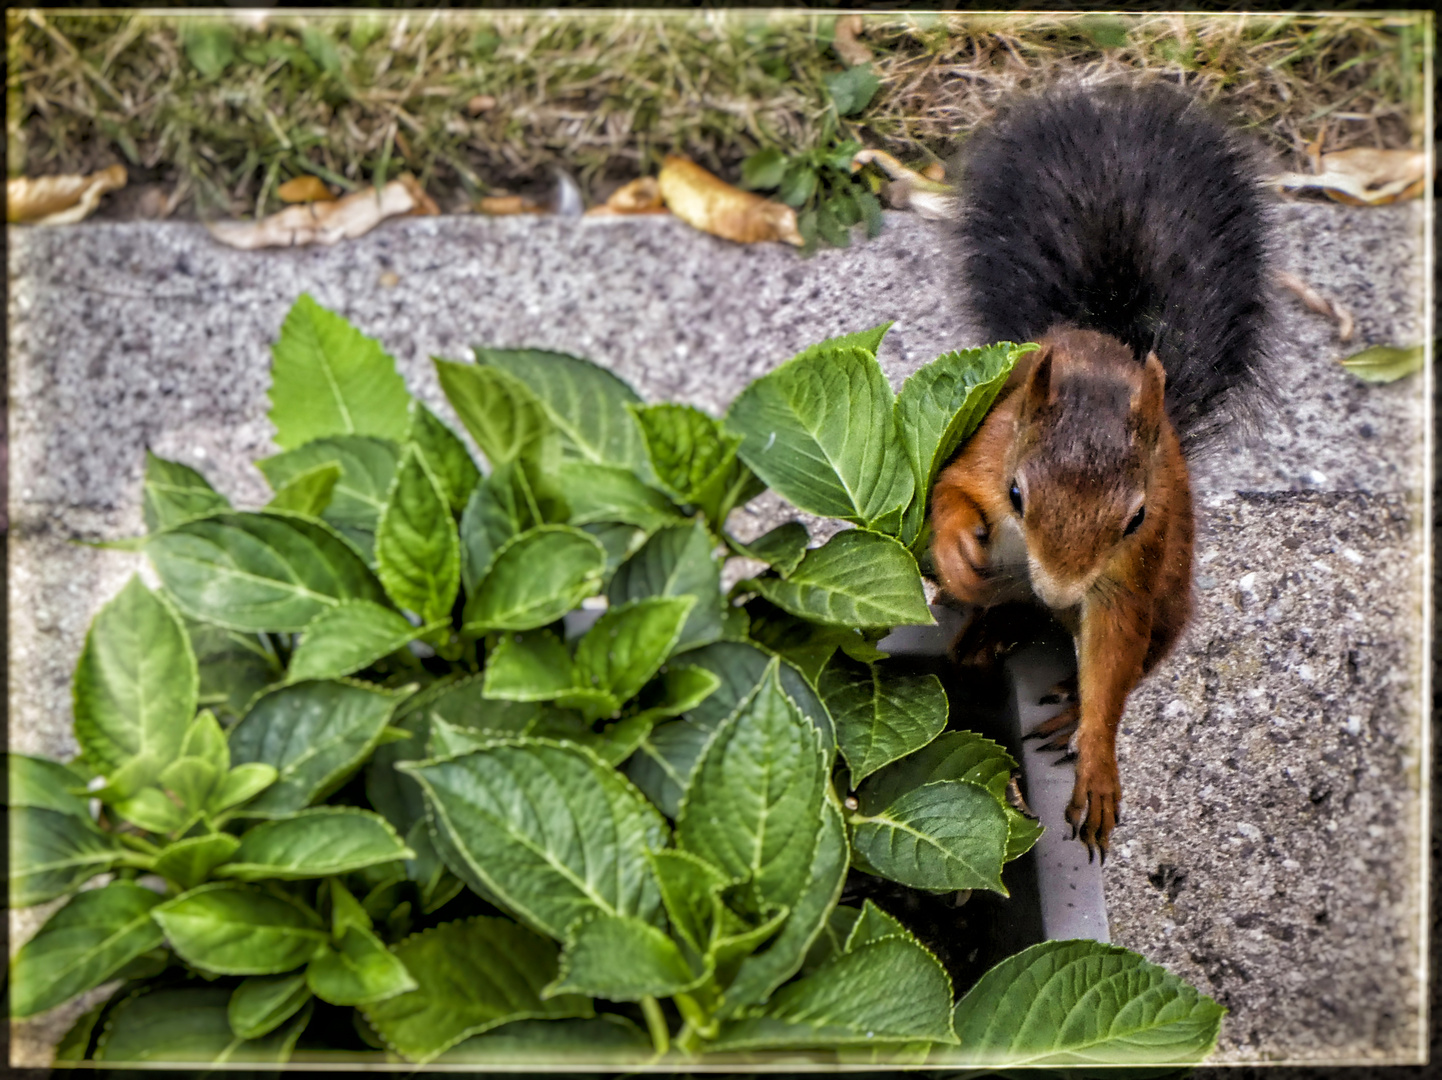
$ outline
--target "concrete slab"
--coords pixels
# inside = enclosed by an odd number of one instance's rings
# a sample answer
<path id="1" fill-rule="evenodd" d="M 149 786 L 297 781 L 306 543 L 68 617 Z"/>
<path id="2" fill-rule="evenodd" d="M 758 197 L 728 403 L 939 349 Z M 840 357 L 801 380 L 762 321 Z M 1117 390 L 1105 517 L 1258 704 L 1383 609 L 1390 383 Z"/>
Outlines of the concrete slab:
<path id="1" fill-rule="evenodd" d="M 1197 466 L 1204 539 L 1200 615 L 1188 643 L 1132 704 L 1122 766 L 1132 808 L 1106 879 L 1114 939 L 1173 966 L 1235 1006 L 1223 1051 L 1227 1060 L 1402 1057 L 1415 1040 L 1416 916 L 1417 714 L 1413 691 L 1418 537 L 1405 496 L 1421 489 L 1423 404 L 1417 379 L 1378 389 L 1352 381 L 1332 360 L 1362 343 L 1417 341 L 1420 336 L 1421 206 L 1367 210 L 1297 204 L 1282 210 L 1281 264 L 1354 309 L 1360 342 L 1343 349 L 1326 322 L 1279 296 L 1276 355 L 1284 405 L 1267 445 L 1230 449 Z M 242 253 L 219 247 L 198 225 L 124 224 L 10 231 L 10 742 L 16 750 L 64 756 L 71 750 L 69 680 L 89 619 L 140 561 L 70 543 L 137 533 L 143 447 L 196 466 L 243 506 L 261 503 L 268 492 L 250 461 L 270 451 L 265 393 L 270 343 L 295 296 L 306 290 L 387 344 L 414 390 L 445 413 L 428 356 L 463 357 L 470 342 L 567 350 L 612 367 L 649 399 L 686 400 L 719 412 L 748 380 L 818 339 L 896 319 L 881 359 L 895 383 L 944 350 L 978 343 L 955 311 L 946 229 L 896 214 L 879 240 L 804 260 L 780 246 L 739 247 L 694 232 L 674 220 L 403 219 L 335 249 Z M 51 1018 L 15 1044 L 41 1056 L 63 1025 Z M 748 515 L 743 535 L 754 535 L 786 514 L 775 502 Z M 1252 571 L 1249 608 L 1236 590 Z M 1317 1016 L 1334 1029 L 1319 1042 Z M 1238 499 L 1239 488 L 1275 493 Z M 1359 494 L 1305 495 L 1307 488 Z"/>

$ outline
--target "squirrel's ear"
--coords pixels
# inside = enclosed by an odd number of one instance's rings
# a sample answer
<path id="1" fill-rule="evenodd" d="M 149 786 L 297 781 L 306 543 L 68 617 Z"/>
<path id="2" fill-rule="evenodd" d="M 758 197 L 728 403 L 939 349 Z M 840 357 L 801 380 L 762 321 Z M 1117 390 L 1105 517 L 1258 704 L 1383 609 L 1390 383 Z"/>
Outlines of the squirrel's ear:
<path id="1" fill-rule="evenodd" d="M 1150 352 L 1145 360 L 1141 385 L 1132 396 L 1131 411 L 1140 428 L 1145 431 L 1156 432 L 1164 412 L 1164 401 L 1166 377 L 1165 371 L 1155 352 Z"/>
<path id="2" fill-rule="evenodd" d="M 1024 415 L 1032 415 L 1048 403 L 1051 397 L 1052 365 L 1053 348 L 1049 345 L 1044 345 L 1035 354 L 1036 359 L 1028 376 L 1024 392 L 1022 411 Z"/>

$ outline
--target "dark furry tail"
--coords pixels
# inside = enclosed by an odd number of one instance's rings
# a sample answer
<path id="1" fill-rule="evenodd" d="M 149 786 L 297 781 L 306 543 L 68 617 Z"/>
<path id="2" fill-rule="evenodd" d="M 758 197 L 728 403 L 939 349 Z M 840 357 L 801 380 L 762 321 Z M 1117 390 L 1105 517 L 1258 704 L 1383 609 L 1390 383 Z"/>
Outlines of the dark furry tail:
<path id="1" fill-rule="evenodd" d="M 1233 421 L 1250 419 L 1265 391 L 1261 371 L 1268 239 L 1267 213 L 1248 152 L 1190 98 L 1164 85 L 1057 90 L 1019 101 L 971 139 L 966 148 L 962 180 L 966 292 L 988 340 L 1032 341 L 1060 322 L 1109 333 L 1131 346 L 1141 360 L 1154 349 L 1167 372 L 1167 410 L 1186 445 L 1195 445 Z"/>

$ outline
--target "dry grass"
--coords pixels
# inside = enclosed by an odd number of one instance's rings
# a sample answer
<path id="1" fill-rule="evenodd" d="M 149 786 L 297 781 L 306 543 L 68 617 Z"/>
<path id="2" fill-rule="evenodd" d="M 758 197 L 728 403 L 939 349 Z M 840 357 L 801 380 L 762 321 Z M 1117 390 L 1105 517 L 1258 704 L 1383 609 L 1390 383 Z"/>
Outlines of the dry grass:
<path id="1" fill-rule="evenodd" d="M 1146 70 L 1220 103 L 1293 168 L 1302 147 L 1326 124 L 1328 148 L 1421 145 L 1424 50 L 1432 29 L 1421 13 L 1395 16 L 867 16 L 862 39 L 873 51 L 882 89 L 856 122 L 834 120 L 823 77 L 841 68 L 829 45 L 833 18 L 803 12 L 726 12 L 509 14 L 420 12 L 311 18 L 273 14 L 258 24 L 178 15 L 7 13 L 7 132 L 11 175 L 81 171 L 123 161 L 141 178 L 179 185 L 181 213 L 244 214 L 274 209 L 277 184 L 308 172 L 349 190 L 410 169 L 453 209 L 480 194 L 546 182 L 552 165 L 568 168 L 592 198 L 623 180 L 655 170 L 663 154 L 678 150 L 733 179 L 744 156 L 766 145 L 792 151 L 850 136 L 913 160 L 945 155 L 1007 92 L 1043 83 L 1064 70 L 1099 74 Z M 480 94 L 495 105 L 472 116 L 466 104 Z M 224 70 L 202 75 L 207 45 Z"/>

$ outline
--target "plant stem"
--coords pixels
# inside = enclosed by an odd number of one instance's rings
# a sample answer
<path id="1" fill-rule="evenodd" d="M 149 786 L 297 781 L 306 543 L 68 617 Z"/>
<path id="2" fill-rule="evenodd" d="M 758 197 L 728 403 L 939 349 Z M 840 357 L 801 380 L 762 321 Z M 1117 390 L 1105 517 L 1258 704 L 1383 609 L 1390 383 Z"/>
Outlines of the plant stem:
<path id="1" fill-rule="evenodd" d="M 138 852 L 152 856 L 158 855 L 162 851 L 160 847 L 138 836 L 122 832 L 117 832 L 112 834 L 121 843 Z"/>
<path id="2" fill-rule="evenodd" d="M 670 1039 L 669 1030 L 659 1004 L 654 996 L 646 995 L 640 1001 L 657 1056 L 665 1055 L 670 1050 Z"/>

